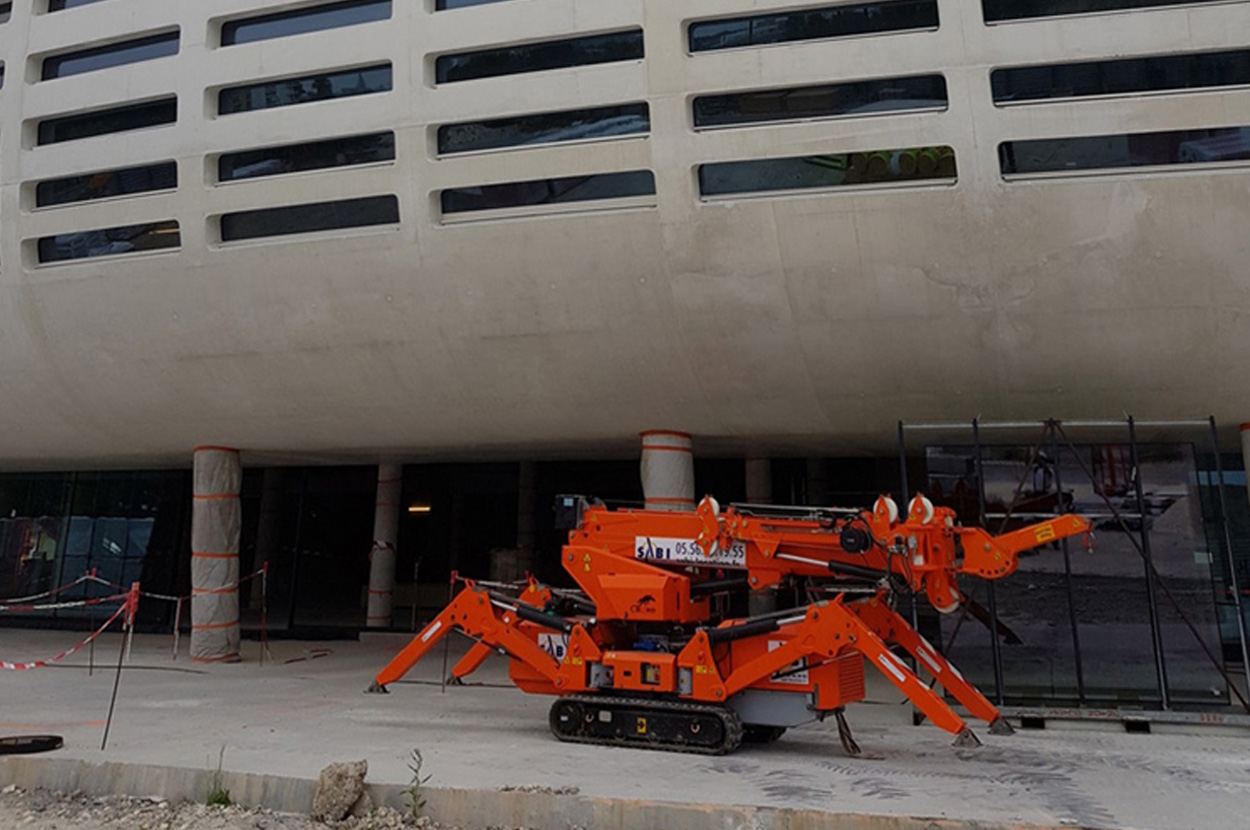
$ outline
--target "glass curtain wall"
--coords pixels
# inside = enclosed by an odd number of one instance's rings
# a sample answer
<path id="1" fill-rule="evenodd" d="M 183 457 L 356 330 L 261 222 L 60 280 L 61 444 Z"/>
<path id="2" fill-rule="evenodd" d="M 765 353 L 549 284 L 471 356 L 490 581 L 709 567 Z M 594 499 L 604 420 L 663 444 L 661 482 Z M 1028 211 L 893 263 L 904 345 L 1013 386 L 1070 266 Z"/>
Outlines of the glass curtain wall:
<path id="1" fill-rule="evenodd" d="M 991 533 L 1007 532 L 1062 512 L 1074 512 L 1093 519 L 1095 546 L 1089 550 L 1078 537 L 1022 554 L 1017 573 L 996 583 L 964 578 L 960 587 L 975 602 L 938 620 L 943 648 L 957 666 L 991 697 L 995 689 L 989 608 L 996 606 L 1004 701 L 1011 703 L 1161 705 L 1165 685 L 1171 704 L 1228 704 L 1228 689 L 1220 670 L 1203 652 L 1204 646 L 1218 656 L 1221 650 L 1216 600 L 1216 550 L 1208 540 L 1212 525 L 1192 444 L 1139 444 L 1137 448 L 1143 496 L 1140 508 L 1133 479 L 1132 447 L 1116 443 L 1069 446 L 1057 442 L 1040 446 L 982 446 L 986 526 Z M 964 524 L 979 524 L 980 507 L 975 446 L 927 447 L 927 494 L 934 503 L 953 507 Z M 1160 578 L 1150 585 L 1144 553 L 1148 554 Z"/>

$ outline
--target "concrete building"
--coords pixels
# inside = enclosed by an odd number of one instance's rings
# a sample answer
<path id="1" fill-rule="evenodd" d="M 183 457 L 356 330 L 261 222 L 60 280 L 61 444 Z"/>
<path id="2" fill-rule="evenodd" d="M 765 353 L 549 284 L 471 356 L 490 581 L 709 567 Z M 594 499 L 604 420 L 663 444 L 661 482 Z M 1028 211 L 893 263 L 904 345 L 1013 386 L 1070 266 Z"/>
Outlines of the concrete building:
<path id="1" fill-rule="evenodd" d="M 892 454 L 898 420 L 1213 416 L 1231 426 L 1250 412 L 1250 389 L 1234 381 L 1247 358 L 1245 230 L 1250 213 L 1250 3 L 1141 0 L 892 0 L 864 3 L 763 0 L 455 0 L 311 2 L 124 0 L 18 0 L 0 5 L 0 468 L 9 472 L 6 513 L 24 521 L 22 564 L 41 559 L 37 583 L 91 560 L 68 541 L 74 520 L 125 522 L 101 533 L 124 533 L 145 576 L 185 585 L 193 451 L 204 444 L 242 450 L 242 568 L 285 550 L 275 588 L 310 605 L 384 619 L 365 599 L 370 541 L 376 503 L 402 516 L 396 543 L 380 525 L 372 547 L 407 577 L 418 558 L 442 579 L 454 562 L 489 567 L 493 549 L 536 555 L 559 539 L 542 523 L 547 495 L 584 489 L 637 500 L 638 434 L 660 427 L 694 436 L 697 488 L 746 497 L 746 459 L 773 458 L 770 486 L 779 500 L 862 497 L 900 484 Z M 404 464 L 399 502 L 380 498 L 378 464 Z M 34 557 L 42 519 L 63 524 L 49 558 Z"/>

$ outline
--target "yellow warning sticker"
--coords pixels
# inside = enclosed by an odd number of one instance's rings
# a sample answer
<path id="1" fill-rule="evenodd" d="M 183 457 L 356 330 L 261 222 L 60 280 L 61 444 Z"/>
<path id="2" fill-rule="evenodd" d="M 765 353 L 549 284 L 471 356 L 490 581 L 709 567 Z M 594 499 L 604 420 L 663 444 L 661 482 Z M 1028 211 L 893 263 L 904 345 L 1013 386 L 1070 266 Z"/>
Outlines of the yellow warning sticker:
<path id="1" fill-rule="evenodd" d="M 1036 529 L 1035 534 L 1036 542 L 1041 543 L 1055 539 L 1056 533 L 1052 525 L 1046 524 Z"/>
<path id="2" fill-rule="evenodd" d="M 645 717 L 637 717 L 636 730 L 638 734 L 646 734 L 647 730 L 647 722 Z"/>

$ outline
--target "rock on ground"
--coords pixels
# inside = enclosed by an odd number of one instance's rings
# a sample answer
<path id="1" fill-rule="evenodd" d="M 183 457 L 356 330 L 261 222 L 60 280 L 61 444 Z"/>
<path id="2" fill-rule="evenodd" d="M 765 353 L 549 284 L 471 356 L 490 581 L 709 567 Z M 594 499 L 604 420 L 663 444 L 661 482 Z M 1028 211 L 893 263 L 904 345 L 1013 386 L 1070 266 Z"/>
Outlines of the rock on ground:
<path id="1" fill-rule="evenodd" d="M 364 780 L 369 767 L 366 760 L 349 763 L 332 763 L 321 771 L 311 813 L 312 818 L 325 821 L 338 821 L 346 817 L 365 792 Z"/>

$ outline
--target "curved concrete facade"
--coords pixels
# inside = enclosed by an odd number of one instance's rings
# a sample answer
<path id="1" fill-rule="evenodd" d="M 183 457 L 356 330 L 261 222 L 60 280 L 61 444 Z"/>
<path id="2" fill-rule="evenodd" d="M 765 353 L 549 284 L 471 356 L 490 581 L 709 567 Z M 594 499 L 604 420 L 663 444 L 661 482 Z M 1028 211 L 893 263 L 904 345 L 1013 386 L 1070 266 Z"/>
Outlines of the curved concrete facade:
<path id="1" fill-rule="evenodd" d="M 439 13 L 419 0 L 395 2 L 390 21 L 222 48 L 219 21 L 269 5 L 250 0 L 107 0 L 51 15 L 43 0 L 19 0 L 0 33 L 6 75 L 0 101 L 0 468 L 186 463 L 195 444 L 228 444 L 256 454 L 368 459 L 636 453 L 638 432 L 655 426 L 691 432 L 700 452 L 823 452 L 890 447 L 896 419 L 988 418 L 1213 415 L 1231 425 L 1250 412 L 1250 387 L 1240 380 L 1250 356 L 1250 169 L 1236 163 L 1016 181 L 1000 175 L 996 147 L 1003 140 L 1250 125 L 1250 88 L 994 107 L 988 73 L 996 66 L 1239 47 L 1250 43 L 1250 3 L 1241 2 L 984 25 L 978 3 L 941 0 L 938 30 L 688 55 L 685 21 L 795 7 L 776 0 L 515 0 Z M 696 132 L 689 113 L 694 94 L 934 72 L 946 75 L 948 110 Z M 955 148 L 958 182 L 706 200 L 698 192 L 696 166 L 706 162 L 936 145 Z M 632 101 L 650 104 L 648 135 L 438 158 L 437 124 Z M 637 168 L 655 171 L 655 197 L 562 208 L 546 215 L 481 216 L 454 222 L 439 215 L 440 189 Z M 436 86 L 436 54 L 634 27 L 644 29 L 646 59 Z M 396 161 L 217 185 L 216 153 L 387 129 L 395 130 Z M 397 195 L 401 222 L 367 229 L 222 243 L 219 216 L 231 211 L 378 194 Z M 215 114 L 220 86 L 391 61 L 395 88 L 387 93 L 225 116 Z M 176 191 L 35 210 L 35 181 L 167 159 L 178 161 Z M 181 249 L 41 266 L 35 241 L 52 234 L 171 219 L 180 222 Z M 48 116 L 173 94 L 180 100 L 177 125 L 36 147 L 37 121 Z M 175 26 L 182 31 L 178 56 L 39 82 L 39 56 Z"/>

